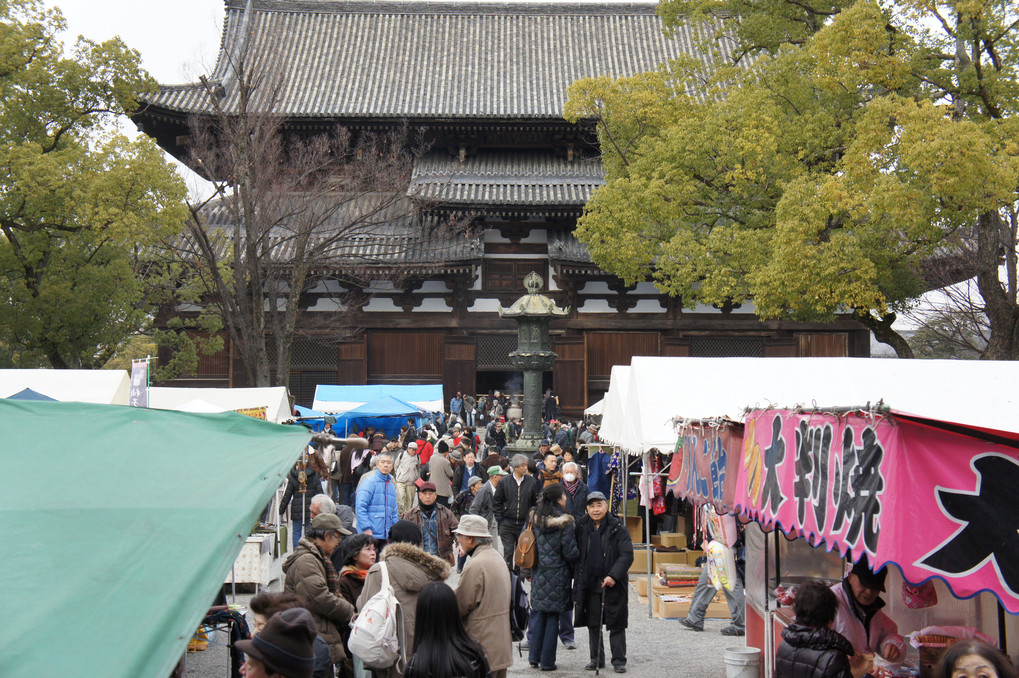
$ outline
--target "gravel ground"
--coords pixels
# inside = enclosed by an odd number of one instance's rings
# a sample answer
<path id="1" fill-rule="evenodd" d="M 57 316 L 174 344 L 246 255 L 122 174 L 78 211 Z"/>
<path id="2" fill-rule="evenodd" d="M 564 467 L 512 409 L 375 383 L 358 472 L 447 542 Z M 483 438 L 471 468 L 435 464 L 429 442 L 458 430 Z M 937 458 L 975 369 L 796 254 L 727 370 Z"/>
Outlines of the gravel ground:
<path id="1" fill-rule="evenodd" d="M 723 636 L 718 632 L 729 624 L 728 620 L 706 620 L 704 633 L 683 629 L 675 619 L 648 619 L 646 602 L 642 604 L 631 586 L 630 592 L 629 627 L 627 631 L 628 671 L 626 675 L 635 678 L 662 678 L 663 670 L 675 675 L 699 678 L 723 678 L 726 672 L 723 658 L 724 648 L 744 644 L 744 639 Z M 577 650 L 569 651 L 560 645 L 557 654 L 558 671 L 545 673 L 529 667 L 526 650 L 521 658 L 514 647 L 514 664 L 508 671 L 508 676 L 591 676 L 594 672 L 586 672 L 583 667 L 590 661 L 586 629 L 580 629 L 576 634 Z M 221 633 L 210 636 L 210 645 L 206 651 L 188 654 L 185 678 L 229 678 L 229 663 L 227 651 L 227 635 Z M 244 593 L 238 592 L 237 603 L 244 606 L 253 594 L 250 590 Z M 274 581 L 267 590 L 280 590 L 281 581 Z M 455 572 L 449 581 L 452 586 L 456 585 L 457 576 Z M 601 675 L 614 675 L 610 665 L 607 673 L 602 670 Z M 606 636 L 605 641 L 607 651 L 608 640 Z"/>

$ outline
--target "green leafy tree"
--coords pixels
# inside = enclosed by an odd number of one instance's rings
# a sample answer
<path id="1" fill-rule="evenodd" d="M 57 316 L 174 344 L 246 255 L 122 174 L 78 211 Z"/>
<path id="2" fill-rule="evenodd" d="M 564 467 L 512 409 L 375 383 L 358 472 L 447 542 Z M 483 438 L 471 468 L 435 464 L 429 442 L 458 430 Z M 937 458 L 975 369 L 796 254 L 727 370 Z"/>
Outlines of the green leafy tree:
<path id="1" fill-rule="evenodd" d="M 902 0 L 885 8 L 870 0 L 818 4 L 776 0 L 666 0 L 661 9 L 667 23 L 704 21 L 715 41 L 734 41 L 735 66 L 708 50 L 709 64 L 682 61 L 633 78 L 584 80 L 574 84 L 565 112 L 569 119 L 594 118 L 599 132 L 608 183 L 590 201 L 577 229 L 596 263 L 630 282 L 646 278 L 688 303 L 754 303 L 761 317 L 825 320 L 849 309 L 902 357 L 912 356 L 909 345 L 890 325 L 913 297 L 946 281 L 933 281 L 930 271 L 952 271 L 956 281 L 977 274 L 985 299 L 996 299 L 1000 314 L 988 302 L 992 328 L 987 357 L 1017 357 L 1014 274 L 1001 284 L 996 273 L 1001 256 L 1014 271 L 1015 234 L 1004 215 L 1017 200 L 1019 145 L 1016 123 L 1016 9 L 1006 2 L 940 5 Z"/>
<path id="2" fill-rule="evenodd" d="M 68 58 L 57 35 L 65 26 L 59 13 L 34 0 L 0 0 L 0 164 L 0 321 L 0 342 L 21 355 L 42 354 L 54 368 L 100 368 L 129 336 L 145 325 L 162 277 L 159 266 L 148 257 L 149 245 L 183 226 L 186 216 L 184 185 L 150 139 L 131 141 L 115 132 L 116 117 L 137 107 L 139 94 L 155 86 L 139 66 L 139 55 L 115 39 L 100 44 L 80 38 Z"/>

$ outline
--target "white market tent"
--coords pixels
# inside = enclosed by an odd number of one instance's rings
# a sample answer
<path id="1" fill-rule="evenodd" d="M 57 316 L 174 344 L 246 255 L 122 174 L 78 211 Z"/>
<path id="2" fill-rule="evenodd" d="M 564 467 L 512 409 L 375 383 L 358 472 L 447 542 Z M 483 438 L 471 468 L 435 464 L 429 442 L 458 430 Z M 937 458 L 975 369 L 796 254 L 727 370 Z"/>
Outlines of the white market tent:
<path id="1" fill-rule="evenodd" d="M 604 411 L 605 401 L 604 397 L 599 400 L 584 410 L 584 414 L 590 416 L 595 416 L 602 415 Z"/>
<path id="2" fill-rule="evenodd" d="M 153 387 L 149 389 L 148 403 L 150 408 L 156 409 L 210 413 L 265 407 L 267 421 L 278 423 L 293 418 L 286 387 L 275 387 L 235 388 L 193 388 Z"/>
<path id="3" fill-rule="evenodd" d="M 610 386 L 604 398 L 604 403 L 601 425 L 599 431 L 599 440 L 616 444 L 623 439 L 623 428 L 627 419 L 625 409 L 628 397 L 630 366 L 615 365 L 611 368 L 610 377 Z"/>
<path id="4" fill-rule="evenodd" d="M 694 420 L 720 418 L 742 421 L 746 407 L 861 407 L 881 401 L 897 412 L 966 426 L 1019 433 L 1019 419 L 1016 415 L 1019 377 L 1019 361 L 910 360 L 863 358 L 724 358 L 634 357 L 626 374 L 613 368 L 600 437 L 634 455 L 656 448 L 666 452 L 675 446 L 677 438 L 673 417 Z M 609 398 L 617 387 L 616 380 L 626 378 L 625 395 L 617 404 Z"/>
<path id="5" fill-rule="evenodd" d="M 28 388 L 59 401 L 104 404 L 129 405 L 130 378 L 126 370 L 68 370 L 46 369 L 9 369 L 0 371 L 0 398 L 6 398 Z"/>
<path id="6" fill-rule="evenodd" d="M 444 412 L 443 389 L 442 384 L 411 385 L 393 384 L 373 384 L 371 385 L 321 385 L 317 386 L 312 409 L 318 412 L 330 414 L 340 414 L 388 396 L 404 401 L 426 412 Z"/>

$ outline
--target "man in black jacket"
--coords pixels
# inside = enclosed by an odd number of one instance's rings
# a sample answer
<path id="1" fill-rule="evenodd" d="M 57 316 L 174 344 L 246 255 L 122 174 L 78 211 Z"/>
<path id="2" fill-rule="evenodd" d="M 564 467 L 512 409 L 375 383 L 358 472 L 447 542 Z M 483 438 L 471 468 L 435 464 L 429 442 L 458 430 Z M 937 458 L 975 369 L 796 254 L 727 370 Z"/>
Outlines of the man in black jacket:
<path id="1" fill-rule="evenodd" d="M 526 455 L 518 454 L 512 458 L 510 465 L 512 473 L 497 484 L 493 498 L 493 511 L 498 524 L 498 533 L 503 545 L 503 554 L 509 568 L 513 569 L 513 555 L 518 537 L 525 527 L 531 511 L 537 503 L 539 488 L 538 482 L 528 471 Z"/>
<path id="2" fill-rule="evenodd" d="M 629 533 L 621 521 L 608 513 L 608 504 L 603 493 L 596 491 L 587 495 L 587 515 L 577 522 L 576 533 L 580 554 L 574 581 L 575 610 L 574 627 L 588 626 L 591 661 L 584 669 L 592 671 L 605 665 L 604 646 L 600 627 L 603 623 L 608 631 L 612 665 L 616 673 L 626 673 L 626 646 L 625 631 L 628 620 L 628 570 L 633 561 L 633 546 Z"/>

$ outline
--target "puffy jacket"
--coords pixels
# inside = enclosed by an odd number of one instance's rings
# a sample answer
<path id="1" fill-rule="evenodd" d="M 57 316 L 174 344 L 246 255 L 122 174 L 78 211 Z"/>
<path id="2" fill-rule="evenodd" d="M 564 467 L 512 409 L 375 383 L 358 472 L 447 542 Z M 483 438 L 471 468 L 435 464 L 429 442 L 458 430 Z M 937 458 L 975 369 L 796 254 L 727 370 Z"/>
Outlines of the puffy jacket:
<path id="1" fill-rule="evenodd" d="M 889 616 L 880 609 L 886 604 L 880 599 L 866 611 L 858 607 L 853 600 L 849 582 L 845 580 L 830 587 L 838 599 L 838 610 L 833 628 L 850 642 L 857 653 L 877 652 L 884 657 L 886 645 L 891 644 L 899 648 L 903 654 L 906 650 L 904 639 L 897 631 L 897 625 Z"/>
<path id="2" fill-rule="evenodd" d="M 783 640 L 777 651 L 775 663 L 775 678 L 851 678 L 852 674 L 849 660 L 849 656 L 853 653 L 853 646 L 843 635 L 831 629 L 810 627 L 797 624 L 792 624 L 782 631 Z"/>
<path id="3" fill-rule="evenodd" d="M 379 473 L 377 470 L 367 476 L 357 491 L 356 498 L 356 511 L 358 531 L 364 532 L 371 528 L 373 536 L 378 539 L 387 539 L 391 528 L 399 519 L 398 515 L 396 487 L 395 482 L 391 475 Z"/>
<path id="4" fill-rule="evenodd" d="M 533 526 L 537 559 L 536 566 L 532 572 L 532 581 L 530 602 L 533 611 L 562 613 L 572 608 L 572 594 L 571 585 L 573 564 L 577 562 L 580 556 L 576 540 L 574 520 L 573 515 L 562 513 L 540 521 L 536 520 Z"/>

